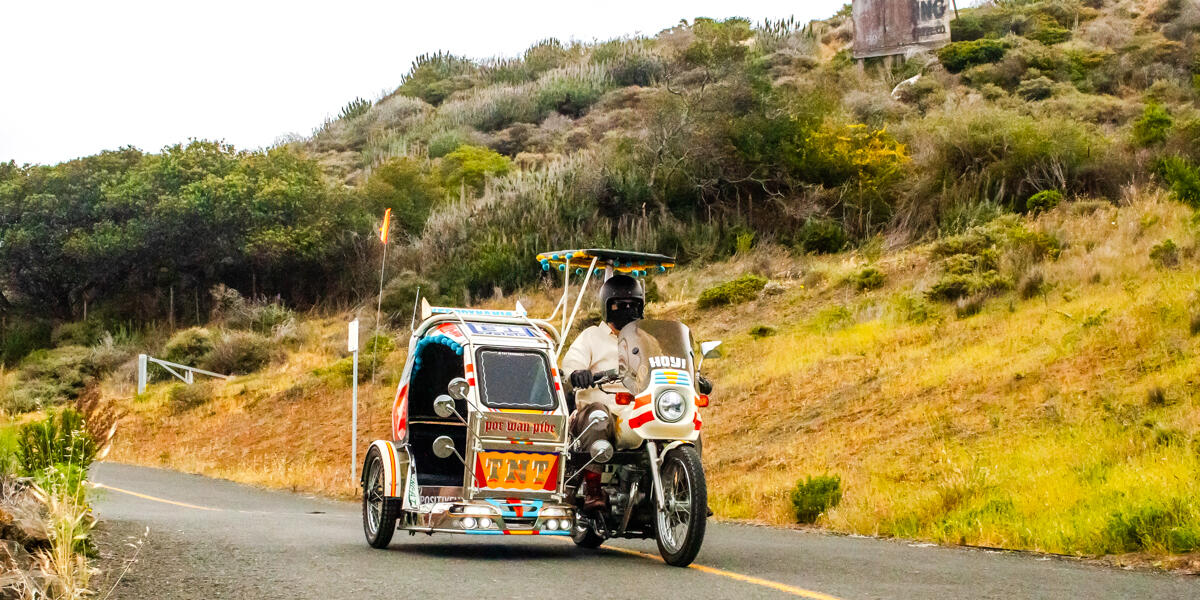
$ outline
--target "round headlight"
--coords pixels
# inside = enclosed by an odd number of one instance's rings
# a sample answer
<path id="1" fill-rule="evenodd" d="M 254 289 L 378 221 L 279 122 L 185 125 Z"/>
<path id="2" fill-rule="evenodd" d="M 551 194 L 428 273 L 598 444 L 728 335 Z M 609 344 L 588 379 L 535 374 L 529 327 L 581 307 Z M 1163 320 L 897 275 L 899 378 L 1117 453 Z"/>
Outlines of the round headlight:
<path id="1" fill-rule="evenodd" d="M 476 525 L 476 519 L 472 517 L 464 517 L 461 522 L 464 529 L 474 529 Z"/>
<path id="2" fill-rule="evenodd" d="M 490 519 L 483 518 L 479 520 L 479 524 L 480 528 L 485 529 L 490 529 L 494 526 L 494 522 Z"/>
<path id="3" fill-rule="evenodd" d="M 548 519 L 545 524 L 545 528 L 552 531 L 558 529 L 558 522 L 554 519 Z"/>
<path id="4" fill-rule="evenodd" d="M 569 530 L 571 527 L 571 521 L 566 519 L 561 519 L 559 522 L 560 529 L 565 530 Z"/>
<path id="5" fill-rule="evenodd" d="M 685 401 L 683 396 L 678 392 L 674 390 L 666 390 L 658 395 L 656 402 L 656 411 L 660 419 L 666 422 L 677 422 L 683 417 L 685 410 Z"/>

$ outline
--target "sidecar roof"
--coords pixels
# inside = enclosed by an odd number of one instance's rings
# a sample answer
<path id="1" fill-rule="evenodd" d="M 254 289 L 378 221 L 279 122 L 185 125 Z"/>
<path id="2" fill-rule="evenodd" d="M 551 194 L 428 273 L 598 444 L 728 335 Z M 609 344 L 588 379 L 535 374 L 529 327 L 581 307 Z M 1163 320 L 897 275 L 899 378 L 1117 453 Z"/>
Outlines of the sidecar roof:
<path id="1" fill-rule="evenodd" d="M 607 249 L 578 249 L 543 252 L 536 255 L 544 270 L 554 269 L 564 271 L 569 268 L 586 270 L 595 258 L 597 270 L 611 266 L 615 272 L 636 276 L 643 276 L 649 274 L 663 272 L 675 266 L 675 258 L 659 254 Z"/>

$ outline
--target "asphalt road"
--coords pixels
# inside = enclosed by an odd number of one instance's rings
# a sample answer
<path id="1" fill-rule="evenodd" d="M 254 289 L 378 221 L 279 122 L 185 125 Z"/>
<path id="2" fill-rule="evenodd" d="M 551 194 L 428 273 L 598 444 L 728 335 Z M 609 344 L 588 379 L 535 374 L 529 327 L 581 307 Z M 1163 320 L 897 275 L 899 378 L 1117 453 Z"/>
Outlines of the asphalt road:
<path id="1" fill-rule="evenodd" d="M 115 585 L 111 598 L 197 599 L 226 598 L 427 598 L 450 599 L 501 598 L 788 598 L 1004 598 L 1200 598 L 1200 578 L 1157 573 L 1123 571 L 1071 560 L 710 522 L 705 543 L 693 569 L 670 568 L 657 560 L 654 541 L 617 541 L 598 551 L 581 550 L 563 538 L 439 536 L 397 534 L 388 550 L 373 550 L 364 542 L 358 504 L 263 490 L 225 481 L 155 469 L 105 463 L 93 466 L 100 539 L 106 576 L 95 587 L 106 593 L 128 561 L 135 560 Z"/>

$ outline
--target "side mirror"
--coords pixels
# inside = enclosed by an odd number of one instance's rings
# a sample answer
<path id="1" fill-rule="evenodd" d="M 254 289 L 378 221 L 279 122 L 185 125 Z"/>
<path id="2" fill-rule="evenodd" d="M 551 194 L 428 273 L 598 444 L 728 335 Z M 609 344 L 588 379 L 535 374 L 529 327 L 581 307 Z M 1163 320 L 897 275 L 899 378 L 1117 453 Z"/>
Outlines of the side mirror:
<path id="1" fill-rule="evenodd" d="M 450 396 L 455 400 L 466 400 L 468 396 L 470 387 L 466 379 L 459 377 L 455 377 L 448 385 L 448 391 Z"/>
<path id="2" fill-rule="evenodd" d="M 589 414 L 589 426 L 594 425 L 604 425 L 608 420 L 608 415 L 606 411 L 600 410 L 595 410 Z"/>
<path id="3" fill-rule="evenodd" d="M 717 349 L 722 345 L 723 341 L 716 340 L 714 341 L 709 341 L 701 342 L 700 346 L 701 352 L 701 358 L 696 367 L 698 373 L 705 359 L 712 358 L 717 358 L 721 356 L 721 352 Z"/>
<path id="4" fill-rule="evenodd" d="M 435 456 L 439 458 L 447 458 L 452 455 L 458 454 L 453 441 L 449 436 L 442 435 L 435 439 L 432 445 L 432 450 Z"/>
<path id="5" fill-rule="evenodd" d="M 447 418 L 457 414 L 454 403 L 454 399 L 447 395 L 442 394 L 436 397 L 433 403 L 433 409 L 436 415 L 443 418 Z"/>
<path id="6" fill-rule="evenodd" d="M 597 440 L 589 447 L 589 453 L 592 459 L 598 463 L 606 463 L 613 457 L 614 449 L 611 443 L 606 440 Z"/>
<path id="7" fill-rule="evenodd" d="M 700 343 L 701 353 L 703 358 L 717 358 L 721 356 L 721 352 L 716 349 L 722 345 L 722 341 L 717 340 L 715 341 L 708 341 Z"/>

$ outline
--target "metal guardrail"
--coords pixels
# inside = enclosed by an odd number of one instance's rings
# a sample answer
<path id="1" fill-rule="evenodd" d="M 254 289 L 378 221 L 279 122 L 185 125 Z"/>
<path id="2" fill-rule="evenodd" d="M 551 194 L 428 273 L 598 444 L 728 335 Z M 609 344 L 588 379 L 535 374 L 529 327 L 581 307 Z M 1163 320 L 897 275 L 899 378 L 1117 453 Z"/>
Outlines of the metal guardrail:
<path id="1" fill-rule="evenodd" d="M 187 384 L 194 383 L 194 373 L 228 380 L 233 376 L 225 375 L 151 357 L 145 354 L 138 354 L 137 394 L 144 393 L 148 382 L 148 375 L 147 370 L 150 363 L 158 364 L 174 376 Z M 182 373 L 175 371 L 179 369 Z"/>

